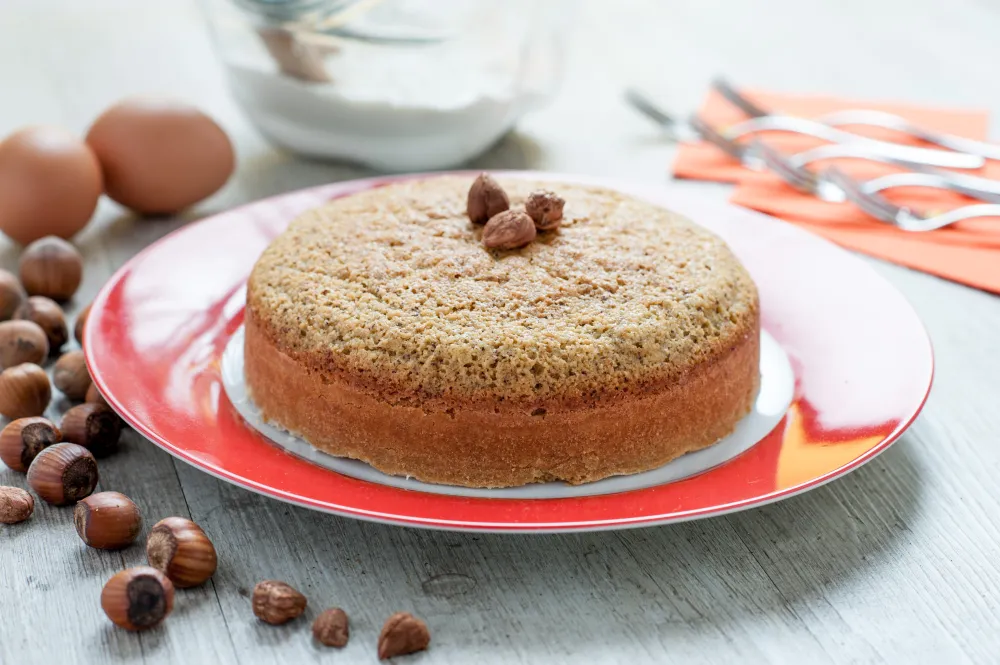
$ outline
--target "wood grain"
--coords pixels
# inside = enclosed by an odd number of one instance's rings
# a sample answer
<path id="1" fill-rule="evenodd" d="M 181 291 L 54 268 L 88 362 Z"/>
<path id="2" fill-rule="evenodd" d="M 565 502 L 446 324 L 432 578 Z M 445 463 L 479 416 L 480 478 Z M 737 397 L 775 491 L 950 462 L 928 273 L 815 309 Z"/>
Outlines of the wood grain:
<path id="1" fill-rule="evenodd" d="M 164 627 L 140 636 L 112 629 L 98 607 L 101 586 L 116 570 L 145 561 L 141 545 L 116 554 L 85 549 L 72 528 L 70 510 L 41 505 L 27 524 L 0 528 L 0 663 L 262 663 L 375 662 L 375 641 L 384 617 L 407 609 L 426 619 L 432 630 L 431 650 L 399 663 L 927 663 L 996 662 L 1000 651 L 1000 487 L 1000 412 L 996 408 L 1000 303 L 994 296 L 872 261 L 911 300 L 929 328 L 937 356 L 937 382 L 924 414 L 900 442 L 861 470 L 808 494 L 750 512 L 663 528 L 560 536 L 469 535 L 386 527 L 324 515 L 268 500 L 218 481 L 175 460 L 129 431 L 121 454 L 102 463 L 102 487 L 126 492 L 143 508 L 147 529 L 164 515 L 188 515 L 203 525 L 220 551 L 220 569 L 209 586 L 179 593 L 175 612 Z M 747 85 L 1000 110 L 1000 88 L 991 84 L 999 54 L 1000 8 L 971 0 L 927 0 L 827 3 L 817 0 L 776 0 L 766 5 L 709 0 L 592 2 L 580 2 L 566 30 L 573 65 L 556 99 L 474 163 L 479 168 L 528 167 L 666 182 L 673 146 L 619 101 L 624 84 L 643 85 L 680 112 L 695 108 L 711 76 L 721 72 Z M 139 249 L 190 220 L 245 201 L 295 188 L 369 174 L 363 168 L 301 161 L 271 148 L 253 131 L 229 98 L 194 1 L 106 0 L 7 0 L 0 14 L 0 134 L 29 123 L 54 122 L 81 132 L 104 106 L 126 94 L 155 90 L 195 100 L 219 119 L 237 144 L 241 164 L 235 178 L 220 193 L 181 218 L 139 221 L 107 201 L 79 240 L 88 268 L 75 310 L 87 302 L 116 267 Z M 255 582 L 265 578 L 286 579 L 311 599 L 306 617 L 281 628 L 262 625 L 252 617 L 248 595 Z M 330 653 L 312 644 L 308 623 L 329 605 L 343 606 L 351 616 L 351 642 L 343 652 Z M 0 267 L 14 266 L 17 250 L 0 240 Z M 722 197 L 726 189 L 697 183 L 672 184 Z M 0 483 L 25 486 L 24 477 L 4 468 Z"/>

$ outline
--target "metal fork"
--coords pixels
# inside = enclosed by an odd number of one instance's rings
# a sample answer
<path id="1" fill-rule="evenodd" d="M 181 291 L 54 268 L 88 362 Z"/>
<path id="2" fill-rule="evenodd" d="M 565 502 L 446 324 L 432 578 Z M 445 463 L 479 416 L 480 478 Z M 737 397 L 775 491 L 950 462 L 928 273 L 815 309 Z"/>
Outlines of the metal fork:
<path id="1" fill-rule="evenodd" d="M 768 167 L 755 149 L 752 141 L 748 143 L 737 142 L 696 115 L 685 122 L 671 115 L 636 89 L 628 89 L 625 94 L 628 102 L 667 131 L 673 139 L 682 142 L 695 142 L 702 140 L 709 142 L 750 169 L 760 171 Z M 802 167 L 817 161 L 846 157 L 863 159 L 913 168 L 923 164 L 892 156 L 886 156 L 872 150 L 870 146 L 856 143 L 832 143 L 806 150 L 788 157 L 797 166 Z"/>
<path id="2" fill-rule="evenodd" d="M 1000 160 L 1000 145 L 927 129 L 919 126 L 898 115 L 880 111 L 860 109 L 849 109 L 835 112 L 818 117 L 815 121 L 831 126 L 870 126 L 893 130 L 948 149 L 989 159 Z M 766 117 L 774 113 L 756 104 L 740 93 L 724 79 L 716 77 L 711 86 L 729 102 L 751 118 Z"/>
<path id="3" fill-rule="evenodd" d="M 924 215 L 908 208 L 893 204 L 877 193 L 864 192 L 862 185 L 835 167 L 829 167 L 824 173 L 824 177 L 844 191 L 847 198 L 870 216 L 893 225 L 903 230 L 913 232 L 923 232 L 935 230 L 966 220 L 984 217 L 1000 217 L 1000 204 L 985 203 L 966 206 L 935 215 Z"/>
<path id="4" fill-rule="evenodd" d="M 984 178 L 928 169 L 889 174 L 859 183 L 859 187 L 864 193 L 872 194 L 893 188 L 912 186 L 935 188 L 956 192 L 985 202 L 1000 203 L 1000 182 Z M 847 200 L 844 190 L 828 179 L 827 172 L 815 172 L 795 163 L 796 159 L 785 155 L 756 138 L 752 148 L 770 170 L 794 187 L 827 202 L 842 202 Z"/>
<path id="5" fill-rule="evenodd" d="M 684 142 L 695 140 L 699 137 L 716 145 L 751 168 L 761 168 L 759 157 L 755 166 L 752 160 L 748 163 L 741 155 L 748 154 L 745 147 L 736 140 L 761 131 L 779 130 L 807 135 L 829 141 L 833 145 L 851 145 L 852 156 L 862 156 L 880 161 L 928 166 L 975 169 L 980 167 L 986 162 L 980 156 L 954 152 L 908 146 L 872 139 L 833 128 L 814 121 L 786 116 L 769 116 L 751 119 L 723 131 L 708 126 L 695 115 L 687 123 L 677 119 L 660 108 L 645 95 L 634 88 L 628 88 L 625 93 L 626 100 L 635 108 L 671 132 L 675 139 Z"/>

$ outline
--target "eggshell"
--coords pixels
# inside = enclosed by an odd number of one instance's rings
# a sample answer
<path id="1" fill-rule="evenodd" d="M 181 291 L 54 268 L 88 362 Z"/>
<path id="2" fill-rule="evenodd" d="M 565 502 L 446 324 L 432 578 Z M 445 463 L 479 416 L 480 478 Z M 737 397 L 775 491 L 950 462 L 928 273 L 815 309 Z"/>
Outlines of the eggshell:
<path id="1" fill-rule="evenodd" d="M 0 230 L 22 245 L 49 235 L 69 239 L 86 225 L 93 214 L 102 190 L 101 168 L 94 154 L 83 141 L 64 129 L 48 126 L 35 126 L 21 129 L 0 142 Z"/>
<path id="2" fill-rule="evenodd" d="M 141 214 L 168 214 L 177 212 L 209 196 L 223 186 L 233 172 L 235 160 L 233 148 L 229 138 L 217 123 L 199 110 L 183 102 L 164 98 L 140 97 L 123 100 L 108 109 L 94 122 L 85 139 L 99 159 L 104 175 L 105 191 L 113 200 Z"/>

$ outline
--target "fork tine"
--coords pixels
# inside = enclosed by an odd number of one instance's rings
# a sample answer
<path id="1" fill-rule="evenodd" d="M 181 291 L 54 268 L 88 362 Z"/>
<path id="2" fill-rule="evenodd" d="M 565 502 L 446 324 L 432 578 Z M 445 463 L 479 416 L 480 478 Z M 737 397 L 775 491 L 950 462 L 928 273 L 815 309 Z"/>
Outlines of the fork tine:
<path id="1" fill-rule="evenodd" d="M 722 77 L 717 77 L 712 81 L 711 85 L 719 94 L 731 104 L 748 116 L 752 118 L 766 116 L 770 114 L 767 110 L 756 104 L 741 94 Z"/>
<path id="2" fill-rule="evenodd" d="M 823 176 L 831 182 L 842 189 L 848 199 L 872 217 L 898 226 L 900 214 L 906 212 L 904 209 L 891 203 L 884 198 L 876 194 L 870 194 L 863 191 L 858 182 L 836 167 L 829 167 L 823 171 Z"/>
<path id="3" fill-rule="evenodd" d="M 748 154 L 747 148 L 727 138 L 720 132 L 696 115 L 690 117 L 689 123 L 694 130 L 705 140 L 711 143 L 733 157 L 742 161 Z"/>
<path id="4" fill-rule="evenodd" d="M 794 187 L 811 194 L 818 194 L 818 177 L 808 169 L 795 167 L 783 154 L 759 139 L 754 138 L 750 145 L 752 151 L 761 158 L 769 169 L 785 181 Z"/>
<path id="5" fill-rule="evenodd" d="M 659 124 L 668 127 L 672 127 L 677 124 L 676 119 L 657 105 L 649 98 L 637 89 L 630 87 L 625 90 L 625 98 L 631 105 L 645 115 Z"/>

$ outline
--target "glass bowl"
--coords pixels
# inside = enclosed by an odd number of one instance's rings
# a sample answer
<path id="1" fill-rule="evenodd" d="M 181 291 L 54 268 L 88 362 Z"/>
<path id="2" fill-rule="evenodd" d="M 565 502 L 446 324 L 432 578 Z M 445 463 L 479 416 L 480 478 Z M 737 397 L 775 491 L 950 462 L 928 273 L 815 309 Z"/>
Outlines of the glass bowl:
<path id="1" fill-rule="evenodd" d="M 456 166 L 483 152 L 507 132 L 526 113 L 546 103 L 560 83 L 570 1 L 557 0 L 202 0 L 217 54 L 224 65 L 231 93 L 256 127 L 273 142 L 303 156 L 353 161 L 384 171 L 434 170 Z"/>

